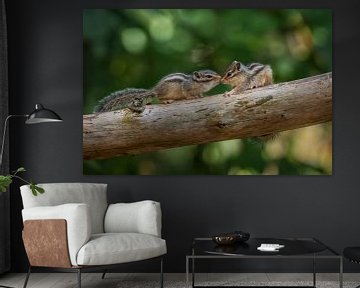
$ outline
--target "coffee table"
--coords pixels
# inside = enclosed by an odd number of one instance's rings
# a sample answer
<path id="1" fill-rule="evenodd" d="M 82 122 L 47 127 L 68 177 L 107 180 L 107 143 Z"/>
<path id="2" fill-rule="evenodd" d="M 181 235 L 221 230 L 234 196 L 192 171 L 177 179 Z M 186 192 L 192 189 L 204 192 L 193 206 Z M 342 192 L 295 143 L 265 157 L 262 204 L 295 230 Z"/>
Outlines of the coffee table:
<path id="1" fill-rule="evenodd" d="M 343 260 L 342 255 L 338 254 L 337 252 L 315 238 L 249 238 L 248 242 L 225 246 L 221 246 L 214 243 L 211 238 L 194 238 L 192 243 L 191 254 L 186 256 L 186 287 L 209 287 L 209 286 L 204 286 L 195 285 L 195 260 L 208 259 L 215 260 L 229 258 L 242 260 L 243 259 L 256 259 L 260 260 L 273 259 L 312 259 L 313 279 L 313 285 L 309 286 L 291 286 L 294 287 L 312 287 L 316 288 L 316 260 L 325 259 L 334 259 L 339 261 L 339 287 L 343 288 Z M 268 243 L 284 245 L 284 247 L 275 252 L 264 252 L 256 249 L 263 243 Z M 220 286 L 223 287 L 257 287 L 255 286 Z M 192 276 L 191 286 L 189 282 L 190 267 Z M 218 287 L 216 286 L 210 286 L 211 287 Z"/>

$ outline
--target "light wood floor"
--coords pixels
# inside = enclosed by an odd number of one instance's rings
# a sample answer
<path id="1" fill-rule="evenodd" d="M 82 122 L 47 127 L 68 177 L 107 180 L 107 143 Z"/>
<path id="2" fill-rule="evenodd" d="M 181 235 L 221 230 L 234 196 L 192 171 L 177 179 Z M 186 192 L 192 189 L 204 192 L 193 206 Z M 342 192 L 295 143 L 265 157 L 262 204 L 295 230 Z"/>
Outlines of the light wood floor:
<path id="1" fill-rule="evenodd" d="M 294 273 L 243 273 L 239 274 L 229 273 L 213 273 L 209 274 L 198 274 L 197 281 L 226 281 L 227 279 L 245 281 L 249 280 L 259 282 L 259 284 L 271 281 L 307 281 L 311 284 L 312 278 L 312 274 L 304 273 L 292 274 Z M 131 281 L 138 284 L 142 281 L 155 281 L 156 284 L 159 279 L 159 274 L 147 273 L 146 274 L 134 273 L 129 274 L 123 273 L 108 273 L 105 280 L 101 280 L 101 273 L 82 273 L 82 287 L 87 288 L 101 287 L 110 288 L 122 287 L 122 281 L 127 283 L 124 287 L 131 287 Z M 77 287 L 76 277 L 76 273 L 32 273 L 27 288 L 73 288 Z M 20 273 L 9 273 L 0 276 L 0 285 L 10 286 L 16 288 L 22 288 L 26 274 Z M 165 274 L 165 288 L 168 287 L 185 287 L 185 274 L 178 273 Z M 355 283 L 360 284 L 360 273 L 344 273 L 344 287 L 349 287 Z M 317 281 L 321 283 L 321 281 L 334 281 L 335 284 L 338 280 L 338 274 L 334 273 L 317 273 Z M 173 286 L 170 284 L 177 283 L 177 285 Z"/>

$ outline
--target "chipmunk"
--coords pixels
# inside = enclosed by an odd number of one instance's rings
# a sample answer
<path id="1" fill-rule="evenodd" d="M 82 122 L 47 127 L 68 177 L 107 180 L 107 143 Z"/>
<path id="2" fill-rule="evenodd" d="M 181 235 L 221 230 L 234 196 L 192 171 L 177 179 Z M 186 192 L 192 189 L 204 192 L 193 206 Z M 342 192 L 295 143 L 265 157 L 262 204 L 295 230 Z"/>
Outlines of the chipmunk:
<path id="1" fill-rule="evenodd" d="M 237 61 L 233 61 L 231 65 L 229 66 L 221 80 L 221 83 L 231 85 L 233 89 L 230 91 L 225 93 L 224 96 L 230 96 L 244 91 L 249 89 L 253 89 L 259 87 L 273 84 L 273 75 L 272 70 L 270 66 L 258 63 L 253 63 L 245 65 Z M 263 143 L 276 138 L 277 134 L 268 134 L 254 137 L 252 139 Z"/>
<path id="2" fill-rule="evenodd" d="M 135 112 L 140 113 L 144 111 L 146 105 L 150 102 L 152 98 L 157 97 L 161 103 L 165 103 L 167 104 L 177 100 L 198 98 L 203 96 L 203 94 L 219 84 L 221 80 L 221 76 L 212 70 L 200 70 L 192 73 L 191 75 L 182 73 L 176 73 L 170 74 L 164 77 L 151 89 L 146 89 L 130 88 L 114 92 L 99 101 L 99 104 L 95 107 L 94 112 L 105 112 L 128 108 Z"/>
<path id="3" fill-rule="evenodd" d="M 201 70 L 199 71 L 195 71 L 191 74 L 177 73 L 170 74 L 162 78 L 152 90 L 157 96 L 161 102 L 166 103 L 170 103 L 177 100 L 186 99 L 190 99 L 203 97 L 203 94 L 219 84 L 221 80 L 221 76 L 217 73 L 211 70 Z"/>
<path id="4" fill-rule="evenodd" d="M 225 96 L 228 96 L 239 93 L 246 90 L 268 85 L 273 84 L 273 76 L 271 66 L 258 63 L 253 63 L 245 65 L 237 61 L 233 61 L 233 63 L 229 66 L 221 80 L 221 83 L 231 85 L 233 89 L 225 94 Z"/>
<path id="5" fill-rule="evenodd" d="M 152 91 L 146 89 L 134 88 L 127 88 L 127 89 L 116 91 L 107 96 L 100 100 L 97 106 L 95 107 L 93 112 L 106 112 L 118 110 L 128 108 L 134 112 L 138 113 L 142 113 L 145 109 L 146 104 L 150 102 L 152 98 L 156 96 Z"/>

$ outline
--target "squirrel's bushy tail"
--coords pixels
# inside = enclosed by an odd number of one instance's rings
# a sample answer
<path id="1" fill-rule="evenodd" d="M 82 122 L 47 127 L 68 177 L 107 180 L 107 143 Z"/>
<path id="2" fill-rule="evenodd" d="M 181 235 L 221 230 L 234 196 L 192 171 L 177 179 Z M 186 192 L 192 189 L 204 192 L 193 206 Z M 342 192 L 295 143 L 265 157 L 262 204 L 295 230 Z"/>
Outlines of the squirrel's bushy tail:
<path id="1" fill-rule="evenodd" d="M 102 112 L 106 112 L 123 109 L 128 107 L 132 105 L 134 101 L 138 101 L 141 99 L 146 106 L 148 99 L 155 96 L 151 90 L 136 88 L 127 88 L 127 89 L 116 91 L 101 99 L 98 103 L 94 108 L 93 113 Z"/>

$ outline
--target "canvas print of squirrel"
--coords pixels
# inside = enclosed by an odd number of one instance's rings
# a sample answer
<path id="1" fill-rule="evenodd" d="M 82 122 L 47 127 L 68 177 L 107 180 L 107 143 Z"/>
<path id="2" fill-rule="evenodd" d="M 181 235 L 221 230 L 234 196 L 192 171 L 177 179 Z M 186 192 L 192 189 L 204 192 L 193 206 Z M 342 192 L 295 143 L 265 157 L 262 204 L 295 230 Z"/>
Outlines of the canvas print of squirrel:
<path id="1" fill-rule="evenodd" d="M 94 111 L 96 113 L 113 111 L 128 108 L 134 112 L 141 113 L 145 110 L 146 105 L 154 98 L 158 98 L 161 103 L 167 104 L 179 100 L 200 98 L 205 93 L 221 83 L 230 85 L 233 89 L 223 95 L 227 97 L 241 92 L 246 90 L 268 85 L 273 84 L 273 76 L 271 66 L 258 63 L 253 63 L 245 65 L 237 61 L 233 61 L 222 77 L 217 73 L 211 70 L 203 70 L 195 71 L 191 74 L 179 73 L 173 73 L 163 77 L 154 87 L 149 89 L 133 88 L 129 88 L 114 92 L 100 100 Z"/>

